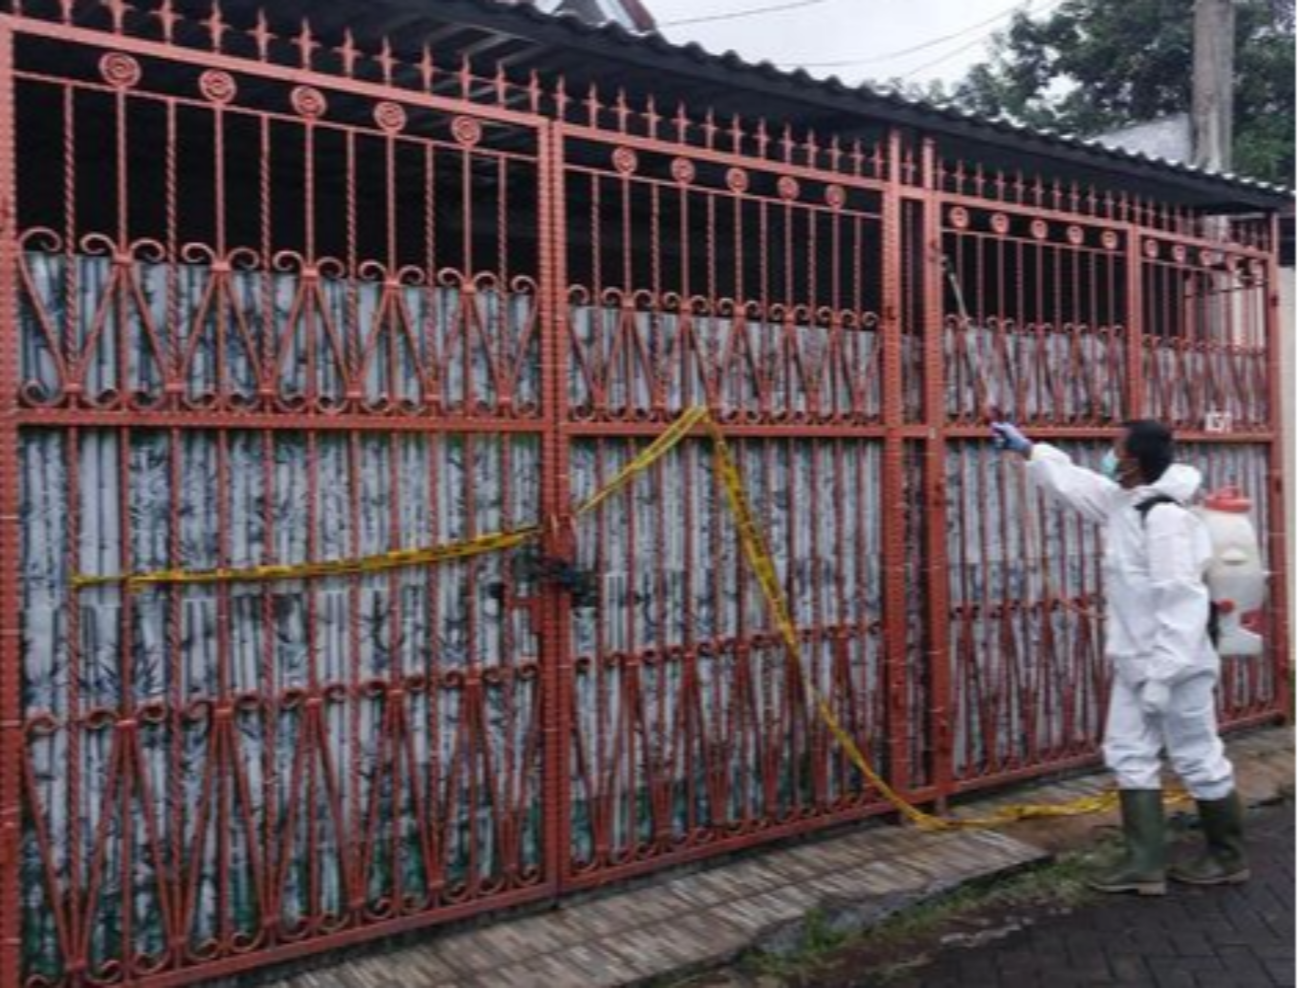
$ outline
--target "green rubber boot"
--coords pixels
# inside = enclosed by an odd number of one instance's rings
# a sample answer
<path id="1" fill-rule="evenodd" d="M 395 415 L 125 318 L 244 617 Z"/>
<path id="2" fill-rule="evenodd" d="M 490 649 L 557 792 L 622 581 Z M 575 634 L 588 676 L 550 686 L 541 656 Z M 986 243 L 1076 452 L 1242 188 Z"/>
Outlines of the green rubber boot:
<path id="1" fill-rule="evenodd" d="M 1221 800 L 1196 801 L 1206 844 L 1205 850 L 1194 860 L 1174 867 L 1170 872 L 1170 877 L 1179 882 L 1195 885 L 1239 884 L 1249 880 L 1250 873 L 1244 847 L 1243 830 L 1243 805 L 1235 791 Z"/>
<path id="2" fill-rule="evenodd" d="M 1086 883 L 1093 889 L 1109 893 L 1133 892 L 1145 896 L 1160 896 L 1166 894 L 1167 847 L 1162 792 L 1158 790 L 1121 790 L 1120 795 L 1125 851 L 1120 861 L 1113 867 L 1097 873 Z"/>

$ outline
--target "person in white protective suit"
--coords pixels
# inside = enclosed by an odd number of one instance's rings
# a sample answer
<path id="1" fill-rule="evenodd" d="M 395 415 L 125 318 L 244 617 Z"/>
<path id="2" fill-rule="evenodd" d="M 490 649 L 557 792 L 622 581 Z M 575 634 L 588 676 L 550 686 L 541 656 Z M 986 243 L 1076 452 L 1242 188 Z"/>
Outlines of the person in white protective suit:
<path id="1" fill-rule="evenodd" d="M 1126 423 L 1097 473 L 1074 464 L 1064 452 L 1044 443 L 1032 443 L 1012 423 L 998 422 L 991 425 L 996 446 L 1024 456 L 1032 483 L 1053 499 L 1105 527 L 1106 654 L 1115 671 L 1103 745 L 1106 765 L 1116 776 L 1120 792 L 1125 852 L 1119 863 L 1093 877 L 1089 884 L 1100 891 L 1164 895 L 1166 879 L 1206 885 L 1244 882 L 1250 877 L 1243 842 L 1243 809 L 1235 791 L 1234 773 L 1217 730 L 1214 696 L 1221 665 L 1208 631 L 1209 595 L 1202 576 L 1211 559 L 1211 543 L 1204 523 L 1184 506 L 1197 492 L 1202 478 L 1195 468 L 1174 463 L 1173 433 L 1162 423 L 1147 420 Z M 1167 750 L 1172 766 L 1197 803 L 1207 846 L 1200 858 L 1169 870 L 1161 786 L 1161 747 Z"/>

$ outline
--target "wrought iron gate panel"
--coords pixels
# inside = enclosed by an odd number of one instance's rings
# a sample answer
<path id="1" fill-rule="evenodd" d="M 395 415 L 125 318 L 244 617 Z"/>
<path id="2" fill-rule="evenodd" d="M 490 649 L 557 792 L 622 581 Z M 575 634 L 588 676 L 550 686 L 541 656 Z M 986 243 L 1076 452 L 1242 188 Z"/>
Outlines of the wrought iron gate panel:
<path id="1" fill-rule="evenodd" d="M 708 404 L 725 423 L 870 426 L 882 421 L 882 183 L 864 176 L 870 170 L 864 149 L 854 149 L 855 171 L 823 172 L 795 164 L 794 156 L 816 155 L 785 134 L 783 158 L 763 159 L 771 138 L 736 130 L 721 138 L 713 123 L 676 118 L 676 140 L 655 140 L 610 128 L 563 126 L 566 243 L 564 299 L 567 313 L 569 418 L 577 422 L 658 422 L 694 404 Z M 702 132 L 703 148 L 687 143 L 692 132 Z M 722 141 L 736 148 L 729 154 L 714 149 Z"/>
<path id="2" fill-rule="evenodd" d="M 1194 221 L 1149 209 L 1136 215 L 1142 226 L 1135 236 L 1133 255 L 1141 277 L 1143 387 L 1137 404 L 1146 415 L 1169 421 L 1183 437 L 1180 454 L 1202 470 L 1209 489 L 1238 484 L 1253 501 L 1252 518 L 1260 534 L 1265 567 L 1270 570 L 1267 602 L 1248 622 L 1266 638 L 1266 657 L 1253 660 L 1226 655 L 1218 701 L 1220 715 L 1226 723 L 1243 725 L 1265 720 L 1288 703 L 1288 621 L 1282 598 L 1287 587 L 1281 453 L 1283 438 L 1279 400 L 1281 331 L 1276 298 L 1276 227 L 1256 220 L 1232 222 L 1213 218 Z"/>
<path id="3" fill-rule="evenodd" d="M 940 224 L 945 273 L 942 295 L 947 499 L 950 689 L 946 696 L 953 783 L 957 790 L 1081 763 L 1097 752 L 1109 693 L 1103 641 L 1100 532 L 1029 493 L 1021 472 L 994 457 L 983 438 L 983 420 L 994 407 L 1085 463 L 1096 463 L 1121 421 L 1142 416 L 1164 418 L 1179 432 L 1181 456 L 1201 467 L 1208 490 L 1239 482 L 1254 500 L 1253 518 L 1273 562 L 1269 603 L 1255 620 L 1268 637 L 1268 658 L 1253 661 L 1225 655 L 1219 709 L 1226 723 L 1247 724 L 1274 716 L 1287 695 L 1283 651 L 1288 637 L 1285 608 L 1277 603 L 1285 585 L 1275 390 L 1279 355 L 1271 254 L 1275 233 L 1258 219 L 1229 223 L 1138 199 L 940 159 L 929 174 Z"/>
<path id="4" fill-rule="evenodd" d="M 883 149 L 819 149 L 810 140 L 678 115 L 663 121 L 618 104 L 603 108 L 594 94 L 583 120 L 559 127 L 564 153 L 562 292 L 572 495 L 579 503 L 638 451 L 664 420 L 701 403 L 733 434 L 745 485 L 763 525 L 815 679 L 875 764 L 887 764 L 903 720 L 886 705 L 892 686 L 884 636 L 884 423 L 889 410 L 884 360 L 887 335 L 886 240 Z M 576 525 L 577 566 L 596 575 L 589 597 L 575 601 L 571 618 L 572 874 L 577 884 L 882 808 L 819 722 L 745 561 L 706 444 L 690 439 L 628 490 Z"/>
<path id="5" fill-rule="evenodd" d="M 953 692 L 953 771 L 959 783 L 1057 763 L 1073 763 L 1096 752 L 1108 696 L 1109 675 L 1103 659 L 1101 540 L 1097 526 L 1058 512 L 1030 489 L 1023 470 L 1005 460 L 982 441 L 949 444 L 948 464 L 950 595 L 953 616 L 950 631 Z M 1080 464 L 1095 466 L 1107 444 L 1059 444 Z"/>
<path id="6" fill-rule="evenodd" d="M 1224 249 L 1222 244 L 1196 238 L 1145 236 L 1141 242 L 1143 286 L 1144 367 L 1147 383 L 1143 412 L 1185 430 L 1242 433 L 1265 431 L 1272 423 L 1266 326 L 1270 283 L 1265 252 L 1242 245 Z"/>
<path id="7" fill-rule="evenodd" d="M 221 58 L 145 37 L 18 24 L 13 72 L 19 228 L 12 265 L 17 318 L 17 468 L 12 475 L 24 537 L 4 576 L 21 590 L 19 746 L 5 767 L 21 779 L 21 950 L 5 984 L 187 980 L 555 891 L 544 780 L 554 777 L 543 731 L 547 592 L 521 549 L 425 567 L 362 566 L 347 574 L 304 578 L 295 566 L 371 558 L 539 524 L 551 509 L 543 352 L 547 314 L 541 253 L 549 231 L 544 122 L 509 105 L 537 93 L 496 85 L 490 106 L 470 101 L 481 79 L 450 73 L 451 98 L 361 81 L 360 72 L 313 73 L 311 35 L 292 73 L 266 53 L 283 41 L 257 32 L 238 39 L 261 57 Z M 233 570 L 245 575 L 190 583 L 169 574 Z"/>
<path id="8" fill-rule="evenodd" d="M 746 561 L 704 442 L 690 441 L 578 528 L 578 567 L 600 575 L 589 599 L 575 601 L 573 615 L 573 868 L 579 876 L 753 835 L 816 815 L 856 810 L 876 803 L 819 720 L 771 620 Z M 879 562 L 882 508 L 879 498 L 880 443 L 867 440 L 744 439 L 736 449 L 755 511 L 759 512 L 805 645 L 803 658 L 845 725 L 877 764 L 886 752 L 886 682 L 881 640 L 882 574 Z M 575 440 L 570 453 L 575 496 L 590 494 L 641 447 L 631 438 Z"/>
<path id="9" fill-rule="evenodd" d="M 957 422 L 981 422 L 990 403 L 1017 421 L 1035 425 L 1105 425 L 1125 418 L 1126 381 L 1131 370 L 1126 366 L 1125 326 L 1127 301 L 1125 239 L 1115 227 L 1067 221 L 1058 215 L 963 199 L 946 199 L 944 261 L 949 271 L 946 308 L 948 415 Z"/>

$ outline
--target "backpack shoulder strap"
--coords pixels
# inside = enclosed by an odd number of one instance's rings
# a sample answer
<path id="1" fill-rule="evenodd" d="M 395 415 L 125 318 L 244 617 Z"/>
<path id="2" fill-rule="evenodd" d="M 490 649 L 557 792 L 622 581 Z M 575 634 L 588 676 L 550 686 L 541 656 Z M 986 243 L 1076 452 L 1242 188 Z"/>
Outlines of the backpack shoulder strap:
<path id="1" fill-rule="evenodd" d="M 1208 598 L 1208 613 L 1206 623 L 1206 632 L 1214 648 L 1218 648 L 1221 636 L 1220 619 L 1221 615 L 1217 604 L 1209 593 Z M 1135 508 L 1141 516 L 1143 530 L 1150 510 L 1161 504 L 1175 504 L 1181 507 L 1181 503 L 1171 496 L 1163 494 L 1157 494 L 1138 503 Z"/>
<path id="2" fill-rule="evenodd" d="M 1161 504 L 1168 504 L 1181 505 L 1178 500 L 1166 494 L 1156 494 L 1135 505 L 1135 509 L 1141 516 L 1143 527 L 1150 511 L 1155 507 Z"/>

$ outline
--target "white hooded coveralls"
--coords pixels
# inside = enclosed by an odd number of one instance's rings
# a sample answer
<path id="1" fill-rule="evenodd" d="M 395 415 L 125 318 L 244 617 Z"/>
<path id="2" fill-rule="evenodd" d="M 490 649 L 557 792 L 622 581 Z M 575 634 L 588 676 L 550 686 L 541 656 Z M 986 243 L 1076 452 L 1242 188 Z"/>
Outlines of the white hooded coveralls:
<path id="1" fill-rule="evenodd" d="M 1200 472 L 1189 466 L 1173 464 L 1156 483 L 1127 490 L 1101 474 L 1076 466 L 1065 453 L 1045 443 L 1034 443 L 1028 467 L 1029 477 L 1048 495 L 1105 528 L 1104 573 L 1107 623 L 1106 654 L 1115 671 L 1103 746 L 1106 765 L 1116 775 L 1120 789 L 1160 789 L 1160 748 L 1165 748 L 1176 772 L 1196 800 L 1217 800 L 1229 795 L 1234 786 L 1233 772 L 1217 730 L 1214 691 L 1220 672 L 1220 660 L 1207 633 L 1208 593 L 1202 575 L 1213 553 L 1208 533 L 1201 519 L 1181 506 L 1196 494 L 1201 482 Z M 1146 715 L 1140 704 L 1140 687 L 1151 679 L 1168 683 L 1172 697 L 1163 717 Z M 1158 504 L 1148 510 L 1144 521 L 1136 506 L 1158 494 L 1174 498 L 1179 504 Z"/>

